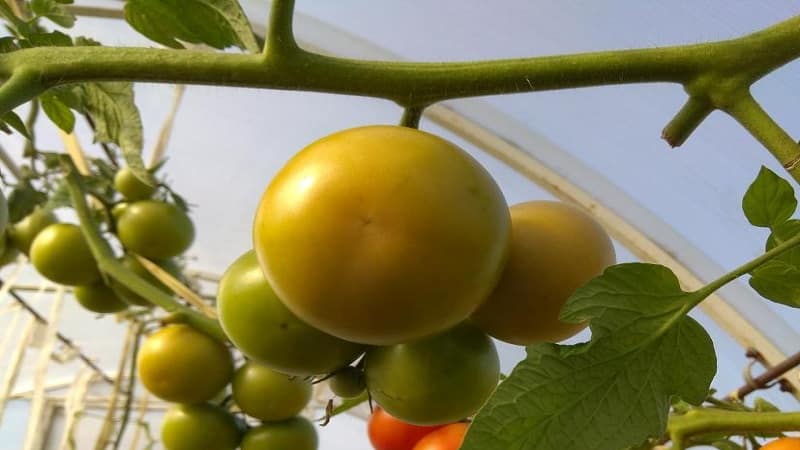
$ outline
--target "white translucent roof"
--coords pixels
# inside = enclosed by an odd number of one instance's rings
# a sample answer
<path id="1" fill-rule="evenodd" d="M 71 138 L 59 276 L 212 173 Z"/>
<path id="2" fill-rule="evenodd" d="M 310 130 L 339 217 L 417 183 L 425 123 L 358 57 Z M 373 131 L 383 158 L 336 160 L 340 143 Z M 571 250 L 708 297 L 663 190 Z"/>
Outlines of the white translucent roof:
<path id="1" fill-rule="evenodd" d="M 659 138 L 661 130 L 687 99 L 680 85 L 644 84 L 510 95 L 446 102 L 449 108 L 517 147 L 586 192 L 647 235 L 706 282 L 762 253 L 765 234 L 748 224 L 741 211 L 741 197 L 762 164 L 783 175 L 782 168 L 746 131 L 722 113 L 713 113 L 680 149 L 672 149 Z M 671 2 L 518 0 L 489 3 L 481 0 L 397 1 L 336 0 L 298 0 L 295 28 L 302 45 L 343 56 L 430 61 L 499 58 L 679 44 L 733 38 L 783 20 L 800 12 L 800 1 L 675 0 Z M 187 89 L 172 135 L 165 171 L 174 188 L 191 202 L 198 236 L 190 252 L 193 268 L 218 273 L 251 246 L 251 224 L 256 204 L 271 177 L 292 154 L 317 138 L 337 130 L 366 124 L 398 122 L 402 109 L 384 100 L 311 93 L 192 86 Z M 743 280 L 721 291 L 722 297 L 784 354 L 795 353 L 800 342 L 800 312 L 758 299 Z M 108 370 L 115 370 L 123 331 L 110 317 L 99 320 L 67 303 L 61 329 Z M 800 64 L 795 61 L 755 85 L 755 97 L 792 136 L 800 136 Z M 552 198 L 552 194 L 463 137 L 424 117 L 420 127 L 453 140 L 479 159 L 499 182 L 509 204 L 536 198 Z M 696 310 L 696 316 L 712 334 L 720 361 L 714 386 L 726 393 L 743 384 L 744 349 L 712 319 Z M 137 85 L 136 96 L 143 118 L 147 149 L 153 144 L 171 102 L 172 87 L 160 85 Z M 120 21 L 81 17 L 74 30 L 110 45 L 154 46 Z M 369 449 L 362 420 L 336 418 L 332 427 L 321 431 L 321 449 Z M 25 414 L 25 405 L 18 404 L 9 410 L 0 429 L 0 450 L 19 448 L 19 417 Z M 499 345 L 505 373 L 524 356 L 523 348 Z M 243 1 L 250 18 L 258 25 L 267 17 L 267 1 Z M 61 148 L 61 140 L 45 121 L 38 130 L 44 148 Z M 48 376 L 55 380 L 73 375 L 80 363 L 52 367 Z M 772 390 L 766 395 L 779 406 L 794 407 L 793 398 Z M 19 158 L 19 141 L 0 136 L 0 143 Z M 618 244 L 619 261 L 637 261 L 635 253 Z M 116 1 L 76 2 L 80 5 L 119 7 Z M 84 127 L 79 133 L 88 152 L 96 152 Z M 30 383 L 32 370 L 26 370 L 20 384 Z M 49 306 L 43 298 L 36 306 L 44 313 Z M 0 331 L 10 320 L 7 314 L 0 317 Z M 30 273 L 24 279 L 39 282 Z"/>

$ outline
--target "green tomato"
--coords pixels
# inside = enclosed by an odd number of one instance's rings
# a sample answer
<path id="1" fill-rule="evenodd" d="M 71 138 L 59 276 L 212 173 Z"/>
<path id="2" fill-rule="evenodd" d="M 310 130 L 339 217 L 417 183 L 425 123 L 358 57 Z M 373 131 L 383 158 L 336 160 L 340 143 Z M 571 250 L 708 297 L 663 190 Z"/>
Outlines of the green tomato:
<path id="1" fill-rule="evenodd" d="M 111 213 L 115 220 L 119 220 L 119 219 L 129 205 L 129 203 L 127 202 L 120 202 L 115 204 L 112 208 Z"/>
<path id="2" fill-rule="evenodd" d="M 499 358 L 492 340 L 473 325 L 463 324 L 444 333 L 408 343 L 384 347 L 376 347 L 367 351 L 365 363 L 366 384 L 373 399 L 391 415 L 403 421 L 419 425 L 435 425 L 458 421 L 475 413 L 491 395 L 499 381 Z"/>
<path id="3" fill-rule="evenodd" d="M 156 186 L 149 185 L 134 175 L 133 171 L 129 167 L 124 167 L 115 174 L 114 181 L 114 187 L 126 200 L 133 201 L 144 200 L 149 198 L 156 192 Z"/>
<path id="4" fill-rule="evenodd" d="M 220 282 L 217 303 L 221 325 L 232 342 L 248 357 L 261 364 L 287 374 L 305 376 L 329 373 L 347 365 L 364 352 L 364 346 L 342 340 L 322 332 L 304 323 L 286 308 L 274 292 L 265 278 L 253 251 L 248 251 L 240 257 L 227 269 Z"/>
<path id="5" fill-rule="evenodd" d="M 117 224 L 117 234 L 124 247 L 149 259 L 156 260 L 168 259 L 183 253 L 190 246 L 194 239 L 194 227 L 188 215 L 175 205 L 155 200 L 142 200 L 130 204 L 119 217 Z"/>
<path id="6" fill-rule="evenodd" d="M 329 380 L 329 387 L 334 394 L 342 398 L 352 398 L 356 397 L 362 393 L 366 386 L 363 372 L 355 367 L 348 366 L 334 374 Z"/>
<path id="7" fill-rule="evenodd" d="M 3 233 L 0 237 L 0 247 L 3 249 L 0 252 L 0 267 L 1 267 L 16 261 L 20 252 L 13 244 L 10 239 L 7 233 Z"/>
<path id="8" fill-rule="evenodd" d="M 180 404 L 170 407 L 163 420 L 161 432 L 162 443 L 167 450 L 235 450 L 239 445 L 241 438 L 241 433 L 235 418 L 229 413 L 217 406 L 209 404 L 201 404 L 191 405 Z"/>
<path id="9" fill-rule="evenodd" d="M 16 223 L 9 227 L 8 234 L 11 241 L 17 249 L 28 256 L 31 245 L 36 236 L 45 228 L 57 222 L 57 218 L 50 212 L 46 212 L 39 208 L 37 208 L 27 216 Z"/>
<path id="10" fill-rule="evenodd" d="M 295 417 L 284 421 L 268 423 L 252 429 L 245 434 L 241 444 L 241 450 L 316 450 L 318 446 L 318 437 L 315 427 L 306 419 L 302 417 Z"/>
<path id="11" fill-rule="evenodd" d="M 129 305 L 119 298 L 115 292 L 108 286 L 101 281 L 90 285 L 80 286 L 76 286 L 73 292 L 76 299 L 84 308 L 90 311 L 98 313 L 115 313 L 126 309 Z"/>
<path id="12" fill-rule="evenodd" d="M 57 223 L 48 226 L 37 235 L 30 247 L 30 258 L 33 265 L 40 274 L 51 281 L 65 285 L 87 285 L 99 280 L 100 274 L 95 260 L 81 230 L 77 225 L 64 223 Z"/>
<path id="13" fill-rule="evenodd" d="M 125 255 L 120 260 L 125 267 L 151 284 L 168 294 L 172 294 L 171 290 L 153 275 L 132 255 Z M 120 298 L 130 304 L 140 306 L 145 306 L 149 307 L 153 306 L 148 300 L 140 296 L 117 282 L 113 286 L 114 290 Z M 177 278 L 180 278 L 180 270 L 173 260 L 159 261 L 155 263 Z"/>
<path id="14" fill-rule="evenodd" d="M 252 417 L 265 421 L 276 421 L 288 419 L 298 414 L 309 403 L 312 392 L 312 387 L 310 383 L 298 377 L 291 377 L 268 368 L 251 362 L 247 362 L 237 370 L 233 378 L 232 385 L 233 398 L 242 411 Z"/>
<path id="15" fill-rule="evenodd" d="M 230 382 L 234 367 L 231 353 L 225 345 L 211 337 L 187 325 L 177 324 L 167 326 L 147 337 L 140 349 L 137 360 L 137 366 L 139 377 L 142 383 L 152 394 L 166 401 L 193 404 L 205 402 L 215 397 Z"/>

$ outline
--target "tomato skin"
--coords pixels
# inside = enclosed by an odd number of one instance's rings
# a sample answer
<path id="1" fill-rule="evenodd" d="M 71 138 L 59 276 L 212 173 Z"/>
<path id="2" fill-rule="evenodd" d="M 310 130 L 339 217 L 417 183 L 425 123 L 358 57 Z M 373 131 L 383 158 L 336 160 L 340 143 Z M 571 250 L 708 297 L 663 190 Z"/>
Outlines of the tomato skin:
<path id="1" fill-rule="evenodd" d="M 178 404 L 172 406 L 165 415 L 162 425 L 161 434 L 163 444 L 167 450 L 233 450 L 237 449 L 241 439 L 241 434 L 237 423 L 232 415 L 217 406 L 205 403 L 193 405 Z"/>
<path id="2" fill-rule="evenodd" d="M 291 377 L 277 372 L 267 367 L 261 366 L 252 362 L 247 362 L 236 371 L 232 383 L 233 398 L 242 410 L 250 416 L 265 421 L 279 421 L 288 419 L 300 413 L 310 400 L 312 393 L 312 387 L 310 383 L 299 377 Z"/>
<path id="3" fill-rule="evenodd" d="M 354 398 L 360 395 L 365 390 L 366 386 L 363 372 L 355 367 L 348 366 L 335 373 L 329 380 L 329 387 L 334 394 L 342 398 Z"/>
<path id="4" fill-rule="evenodd" d="M 466 319 L 485 299 L 496 284 L 505 261 L 511 221 L 501 190 L 481 165 L 460 148 L 434 135 L 405 127 L 370 126 L 341 131 L 313 143 L 294 156 L 270 183 L 260 202 L 254 224 L 254 247 L 267 279 L 288 308 L 302 320 L 327 333 L 349 341 L 375 345 L 394 344 L 440 332 Z"/>
<path id="5" fill-rule="evenodd" d="M 800 450 L 800 437 L 784 437 L 769 442 L 761 447 L 761 450 Z"/>
<path id="6" fill-rule="evenodd" d="M 79 226 L 66 223 L 56 223 L 49 226 L 39 232 L 30 247 L 30 258 L 32 264 L 40 274 L 49 280 L 60 284 L 73 286 L 90 284 L 100 279 L 100 272 L 86 240 Z"/>
<path id="7" fill-rule="evenodd" d="M 171 258 L 180 254 L 189 248 L 194 239 L 194 226 L 187 214 L 175 205 L 155 200 L 142 200 L 130 204 L 122 213 L 117 222 L 117 231 L 120 242 L 128 249 L 151 260 L 162 260 Z"/>
<path id="8" fill-rule="evenodd" d="M 318 446 L 318 436 L 315 427 L 306 419 L 302 417 L 295 417 L 284 421 L 267 423 L 248 431 L 245 435 L 241 445 L 241 450 L 316 450 Z"/>
<path id="9" fill-rule="evenodd" d="M 474 414 L 492 394 L 499 380 L 499 358 L 492 340 L 484 333 L 472 325 L 465 323 L 438 335 L 404 344 L 373 348 L 367 351 L 365 362 L 366 383 L 373 399 L 381 407 L 400 420 L 419 425 L 436 425 L 454 422 Z"/>
<path id="10" fill-rule="evenodd" d="M 117 171 L 114 177 L 114 187 L 126 200 L 131 201 L 145 200 L 151 197 L 156 192 L 156 187 L 148 184 L 136 177 L 133 172 L 127 166 Z"/>
<path id="11" fill-rule="evenodd" d="M 138 373 L 142 383 L 152 394 L 166 401 L 191 404 L 203 403 L 215 397 L 229 382 L 233 374 L 233 359 L 227 347 L 218 341 L 184 324 L 174 324 L 165 327 L 147 337 L 141 346 L 137 361 Z"/>
<path id="12" fill-rule="evenodd" d="M 367 430 L 369 439 L 375 450 L 412 450 L 415 444 L 420 441 L 423 437 L 442 427 L 440 426 L 425 426 L 415 425 L 399 420 L 380 408 L 376 408 L 370 418 L 368 422 Z"/>
<path id="13" fill-rule="evenodd" d="M 468 424 L 460 422 L 445 426 L 429 434 L 421 439 L 413 448 L 413 450 L 458 450 L 462 444 L 468 428 Z"/>
<path id="14" fill-rule="evenodd" d="M 575 207 L 564 203 L 548 201 L 533 201 L 515 205 L 510 208 L 512 227 L 510 256 L 497 288 L 472 317 L 474 322 L 493 337 L 513 344 L 528 345 L 539 342 L 558 342 L 574 335 L 586 327 L 586 323 L 574 324 L 561 321 L 558 317 L 563 306 L 576 289 L 602 273 L 605 268 L 615 263 L 616 259 L 612 241 L 603 229 L 592 217 Z"/>
<path id="15" fill-rule="evenodd" d="M 131 203 L 125 202 L 119 202 L 112 207 L 111 212 L 111 213 L 115 220 L 119 220 L 119 219 L 122 215 L 129 205 Z"/>
<path id="16" fill-rule="evenodd" d="M 57 223 L 57 219 L 54 214 L 45 211 L 38 207 L 27 216 L 9 227 L 8 231 L 8 235 L 12 243 L 18 250 L 27 255 L 29 254 L 31 244 L 37 235 L 45 228 L 52 224 Z"/>
<path id="17" fill-rule="evenodd" d="M 98 313 L 115 313 L 126 309 L 129 305 L 119 298 L 115 292 L 101 281 L 99 281 L 90 285 L 76 286 L 73 291 L 76 300 L 87 310 Z"/>
<path id="18" fill-rule="evenodd" d="M 220 281 L 217 302 L 220 323 L 230 340 L 248 357 L 261 364 L 290 375 L 305 376 L 330 373 L 352 362 L 364 351 L 364 345 L 348 342 L 322 332 L 306 324 L 289 311 L 276 295 L 265 278 L 253 251 L 248 251 L 236 260 L 226 271 Z"/>

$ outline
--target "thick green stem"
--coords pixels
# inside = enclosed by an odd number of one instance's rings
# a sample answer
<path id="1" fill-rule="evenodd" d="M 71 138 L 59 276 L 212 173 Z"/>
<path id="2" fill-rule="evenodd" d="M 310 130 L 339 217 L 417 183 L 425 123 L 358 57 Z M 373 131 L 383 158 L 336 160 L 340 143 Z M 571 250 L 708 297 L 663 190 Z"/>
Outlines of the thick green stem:
<path id="1" fill-rule="evenodd" d="M 122 285 L 168 312 L 177 313 L 184 317 L 186 322 L 197 329 L 226 343 L 227 339 L 218 322 L 180 304 L 169 295 L 129 270 L 115 258 L 113 251 L 101 234 L 91 215 L 85 199 L 85 195 L 81 180 L 72 163 L 65 163 L 66 181 L 73 207 L 80 221 L 81 228 L 100 270 Z"/>
<path id="2" fill-rule="evenodd" d="M 725 111 L 736 120 L 770 151 L 773 155 L 796 180 L 800 183 L 800 145 L 768 115 L 752 96 L 748 95 L 742 96 Z"/>
<path id="3" fill-rule="evenodd" d="M 405 109 L 401 118 L 400 125 L 405 127 L 414 128 L 418 128 L 423 114 L 424 107 L 409 107 Z"/>
<path id="4" fill-rule="evenodd" d="M 662 132 L 662 137 L 670 146 L 675 147 L 682 145 L 689 136 L 714 109 L 713 103 L 704 98 L 690 97 L 685 105 L 667 125 Z"/>
<path id="5" fill-rule="evenodd" d="M 271 10 L 266 39 L 265 53 L 269 58 L 278 57 L 283 54 L 295 51 L 297 47 L 293 32 L 293 22 L 294 0 L 273 0 Z"/>
<path id="6" fill-rule="evenodd" d="M 751 433 L 778 433 L 784 431 L 790 431 L 800 430 L 800 413 L 760 412 L 749 412 L 727 411 L 712 409 L 695 409 L 685 414 L 671 416 L 669 421 L 668 430 L 673 443 L 673 449 L 682 448 L 689 437 L 712 433 L 746 434 Z"/>

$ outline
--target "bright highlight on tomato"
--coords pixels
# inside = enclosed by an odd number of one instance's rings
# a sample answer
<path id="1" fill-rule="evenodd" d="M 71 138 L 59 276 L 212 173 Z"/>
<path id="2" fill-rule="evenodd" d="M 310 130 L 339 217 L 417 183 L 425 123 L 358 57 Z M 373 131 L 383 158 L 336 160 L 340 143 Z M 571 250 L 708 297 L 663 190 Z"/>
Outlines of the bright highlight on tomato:
<path id="1" fill-rule="evenodd" d="M 496 387 L 499 380 L 499 358 L 493 342 L 487 335 L 472 325 L 463 324 L 438 335 L 404 344 L 373 348 L 367 351 L 365 362 L 366 383 L 374 401 L 393 416 L 406 422 L 422 425 L 436 425 L 454 422 L 472 415 L 485 403 Z"/>
<path id="2" fill-rule="evenodd" d="M 786 437 L 771 441 L 761 447 L 761 450 L 800 450 L 800 438 L 796 437 Z"/>
<path id="3" fill-rule="evenodd" d="M 462 444 L 468 428 L 468 424 L 461 422 L 445 426 L 425 436 L 414 446 L 413 450 L 458 450 Z"/>
<path id="4" fill-rule="evenodd" d="M 253 251 L 248 251 L 235 261 L 227 270 L 220 281 L 217 302 L 220 323 L 230 340 L 248 357 L 261 364 L 286 374 L 305 376 L 330 373 L 347 365 L 364 352 L 364 345 L 348 342 L 317 330 L 297 318 L 277 297 L 264 276 Z"/>
<path id="5" fill-rule="evenodd" d="M 510 208 L 512 223 L 510 256 L 502 276 L 494 292 L 473 316 L 474 322 L 492 336 L 512 344 L 527 345 L 539 342 L 558 342 L 574 335 L 584 328 L 586 324 L 570 324 L 558 319 L 563 306 L 576 289 L 602 273 L 605 268 L 615 263 L 615 251 L 611 240 L 604 230 L 592 217 L 573 206 L 554 201 L 532 201 L 515 205 Z"/>
<path id="6" fill-rule="evenodd" d="M 164 400 L 172 402 L 195 404 L 207 401 L 215 397 L 230 381 L 233 374 L 233 363 L 231 355 L 226 346 L 214 339 L 184 324 L 176 324 L 167 326 L 147 337 L 140 348 L 137 363 L 138 373 L 142 383 L 151 393 Z"/>
<path id="7" fill-rule="evenodd" d="M 415 425 L 399 420 L 380 408 L 376 408 L 368 422 L 367 429 L 369 440 L 375 450 L 412 450 L 415 444 L 420 441 L 423 437 L 440 428 L 442 426 L 425 426 Z"/>
<path id="8" fill-rule="evenodd" d="M 376 345 L 394 344 L 440 332 L 466 319 L 493 290 L 505 261 L 511 224 L 503 195 L 491 176 L 468 154 L 450 142 L 419 130 L 393 126 L 370 126 L 338 132 L 309 145 L 291 159 L 271 182 L 259 203 L 254 226 L 254 247 L 269 282 L 286 306 L 302 320 L 323 331 L 346 340 Z"/>

